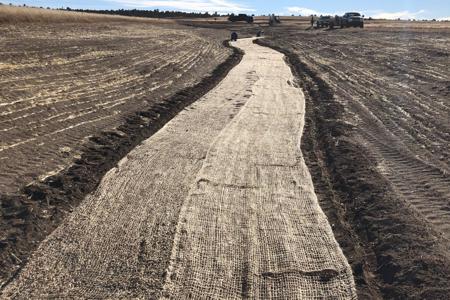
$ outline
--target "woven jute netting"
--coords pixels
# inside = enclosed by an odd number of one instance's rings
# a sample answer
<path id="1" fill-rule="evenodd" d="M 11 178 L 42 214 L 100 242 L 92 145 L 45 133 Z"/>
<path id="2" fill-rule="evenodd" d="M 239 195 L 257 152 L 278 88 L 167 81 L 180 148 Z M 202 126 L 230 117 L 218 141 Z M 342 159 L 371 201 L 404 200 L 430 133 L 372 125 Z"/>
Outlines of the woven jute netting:
<path id="1" fill-rule="evenodd" d="M 352 273 L 347 261 L 334 237 L 327 219 L 319 205 L 308 169 L 304 162 L 299 146 L 304 123 L 304 97 L 300 90 L 289 83 L 294 81 L 290 70 L 279 53 L 249 43 L 243 46 L 247 55 L 243 64 L 258 65 L 255 71 L 248 71 L 246 75 L 259 77 L 252 91 L 252 96 L 239 113 L 221 133 L 213 144 L 182 208 L 170 265 L 164 289 L 164 297 L 175 299 L 239 299 L 246 298 L 269 299 L 356 299 Z"/>

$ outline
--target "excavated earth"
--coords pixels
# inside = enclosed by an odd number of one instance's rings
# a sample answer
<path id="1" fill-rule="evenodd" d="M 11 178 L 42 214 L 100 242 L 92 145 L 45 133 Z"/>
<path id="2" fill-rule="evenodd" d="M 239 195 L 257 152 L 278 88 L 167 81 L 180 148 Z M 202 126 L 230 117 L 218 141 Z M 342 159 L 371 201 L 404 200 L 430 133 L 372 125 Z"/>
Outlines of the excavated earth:
<path id="1" fill-rule="evenodd" d="M 2 194 L 14 193 L 28 183 L 58 172 L 80 155 L 80 144 L 95 133 L 105 130 L 111 130 L 121 122 L 127 114 L 160 102 L 186 87 L 194 85 L 211 72 L 232 53 L 229 49 L 225 50 L 222 43 L 228 35 L 220 36 L 220 32 L 209 33 L 177 28 L 176 24 L 160 27 L 143 23 L 100 24 L 16 25 L 0 25 L 2 47 L 0 51 L 0 171 L 3 175 L 0 179 L 0 190 Z"/>
<path id="2" fill-rule="evenodd" d="M 305 98 L 282 54 L 269 48 L 256 45 L 251 38 L 239 41 L 234 45 L 246 51 L 243 59 L 217 87 L 176 116 L 160 130 L 132 151 L 106 174 L 98 188 L 42 243 L 19 274 L 2 291 L 5 298 L 25 299 L 34 298 L 94 298 L 241 299 L 311 299 L 316 298 L 357 299 L 352 271 L 318 202 L 310 174 L 300 149 L 305 117 Z"/>
<path id="3" fill-rule="evenodd" d="M 307 99 L 307 116 L 305 133 L 302 146 L 321 204 L 333 226 L 334 233 L 352 266 L 360 298 L 413 299 L 448 299 L 450 292 L 448 285 L 450 278 L 450 120 L 450 28 L 409 27 L 406 22 L 400 27 L 369 24 L 368 29 L 314 30 L 285 25 L 268 30 L 268 38 L 259 42 L 284 52 L 303 85 Z"/>
<path id="4" fill-rule="evenodd" d="M 187 28 L 165 22 L 164 27 L 139 22 L 135 23 L 109 23 L 40 25 L 36 24 L 0 25 L 0 76 L 0 287 L 25 264 L 29 254 L 34 250 L 41 240 L 59 225 L 62 219 L 74 209 L 87 193 L 95 189 L 103 175 L 140 142 L 155 132 L 180 111 L 215 86 L 240 59 L 241 54 L 225 45 L 226 32 Z"/>

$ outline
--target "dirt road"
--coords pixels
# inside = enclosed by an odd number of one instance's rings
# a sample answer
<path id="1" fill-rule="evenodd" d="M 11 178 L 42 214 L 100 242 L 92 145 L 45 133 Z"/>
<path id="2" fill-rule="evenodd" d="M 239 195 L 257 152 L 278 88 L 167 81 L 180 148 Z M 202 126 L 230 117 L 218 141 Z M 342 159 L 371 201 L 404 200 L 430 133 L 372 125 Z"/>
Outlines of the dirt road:
<path id="1" fill-rule="evenodd" d="M 350 299 L 356 296 L 351 270 L 334 237 L 325 215 L 319 207 L 310 176 L 299 147 L 304 124 L 305 100 L 281 54 L 273 50 L 252 44 L 252 40 L 241 40 L 236 44 L 246 52 L 242 62 L 212 91 L 182 112 L 162 129 L 134 150 L 106 175 L 98 189 L 83 202 L 40 246 L 18 277 L 3 290 L 2 297 L 24 299 L 44 297 L 73 298 L 208 298 L 263 298 L 268 299 L 333 297 L 337 299 Z"/>

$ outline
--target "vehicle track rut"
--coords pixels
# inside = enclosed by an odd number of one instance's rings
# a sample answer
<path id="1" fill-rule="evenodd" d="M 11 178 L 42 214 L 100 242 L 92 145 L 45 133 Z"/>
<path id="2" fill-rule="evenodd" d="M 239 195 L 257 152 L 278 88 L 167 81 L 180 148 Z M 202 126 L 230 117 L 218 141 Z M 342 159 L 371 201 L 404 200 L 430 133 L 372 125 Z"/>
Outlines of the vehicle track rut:
<path id="1" fill-rule="evenodd" d="M 321 203 L 328 202 L 332 210 L 324 209 L 329 217 L 336 220 L 335 234 L 351 264 L 356 278 L 358 292 L 361 297 L 411 299 L 445 298 L 448 294 L 449 243 L 449 201 L 450 197 L 449 140 L 449 69 L 444 67 L 448 62 L 449 31 L 423 31 L 410 28 L 396 29 L 376 28 L 364 30 L 331 30 L 321 31 L 301 30 L 297 27 L 286 26 L 267 33 L 271 37 L 261 42 L 285 53 L 301 78 L 309 79 L 312 83 L 306 86 L 310 102 L 309 110 L 310 136 L 305 153 L 316 184 L 325 182 L 325 191 L 335 195 L 335 201 L 320 199 Z"/>

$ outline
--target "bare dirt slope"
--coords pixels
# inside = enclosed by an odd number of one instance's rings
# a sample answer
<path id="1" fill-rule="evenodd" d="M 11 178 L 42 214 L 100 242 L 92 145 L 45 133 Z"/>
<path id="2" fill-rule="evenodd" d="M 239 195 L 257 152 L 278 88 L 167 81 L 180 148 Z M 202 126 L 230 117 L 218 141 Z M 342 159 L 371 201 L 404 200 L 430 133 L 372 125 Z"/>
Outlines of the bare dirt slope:
<path id="1" fill-rule="evenodd" d="M 199 98 L 216 85 L 240 59 L 242 55 L 222 42 L 222 31 L 189 29 L 173 24 L 165 24 L 164 28 L 143 22 L 97 23 L 92 24 L 70 23 L 41 25 L 37 24 L 0 25 L 2 46 L 0 72 L 0 287 L 26 262 L 28 256 L 46 236 L 60 224 L 61 220 L 75 208 L 87 194 L 95 189 L 103 175 L 140 142 L 153 134 L 182 109 Z"/>
<path id="2" fill-rule="evenodd" d="M 127 114 L 153 104 L 187 86 L 192 85 L 208 74 L 231 53 L 222 46 L 222 39 L 210 39 L 195 32 L 167 27 L 163 28 L 148 24 L 118 23 L 97 23 L 86 25 L 81 24 L 35 25 L 0 25 L 2 47 L 0 51 L 0 171 L 0 193 L 13 193 L 32 181 L 57 172 L 64 168 L 80 155 L 81 145 L 88 137 L 103 130 L 111 130 L 121 122 Z"/>
<path id="3" fill-rule="evenodd" d="M 106 175 L 98 189 L 91 195 L 42 243 L 20 275 L 3 292 L 3 298 L 55 297 L 84 298 L 144 298 L 161 296 L 177 299 L 188 297 L 245 298 L 302 298 L 331 297 L 338 299 L 351 299 L 355 297 L 353 278 L 348 264 L 332 234 L 331 228 L 318 204 L 310 176 L 299 147 L 304 121 L 305 101 L 281 53 L 252 44 L 252 40 L 241 40 L 236 44 L 247 52 L 242 61 L 220 85 L 176 117 L 161 130 L 133 151 Z"/>
<path id="4" fill-rule="evenodd" d="M 288 25 L 270 30 L 267 44 L 290 53 L 290 60 L 300 75 L 309 80 L 309 101 L 307 133 L 310 137 L 309 147 L 303 149 L 311 169 L 315 169 L 315 185 L 326 195 L 335 195 L 334 203 L 323 201 L 323 207 L 328 206 L 329 217 L 341 223 L 341 245 L 348 245 L 348 251 L 355 259 L 350 259 L 356 275 L 361 277 L 358 286 L 362 289 L 369 287 L 371 296 L 380 295 L 389 298 L 445 298 L 449 291 L 444 282 L 449 279 L 450 197 L 450 127 L 449 118 L 450 114 L 449 29 L 421 27 L 417 24 L 409 29 L 407 23 L 380 25 L 372 23 L 367 30 L 308 30 Z"/>

